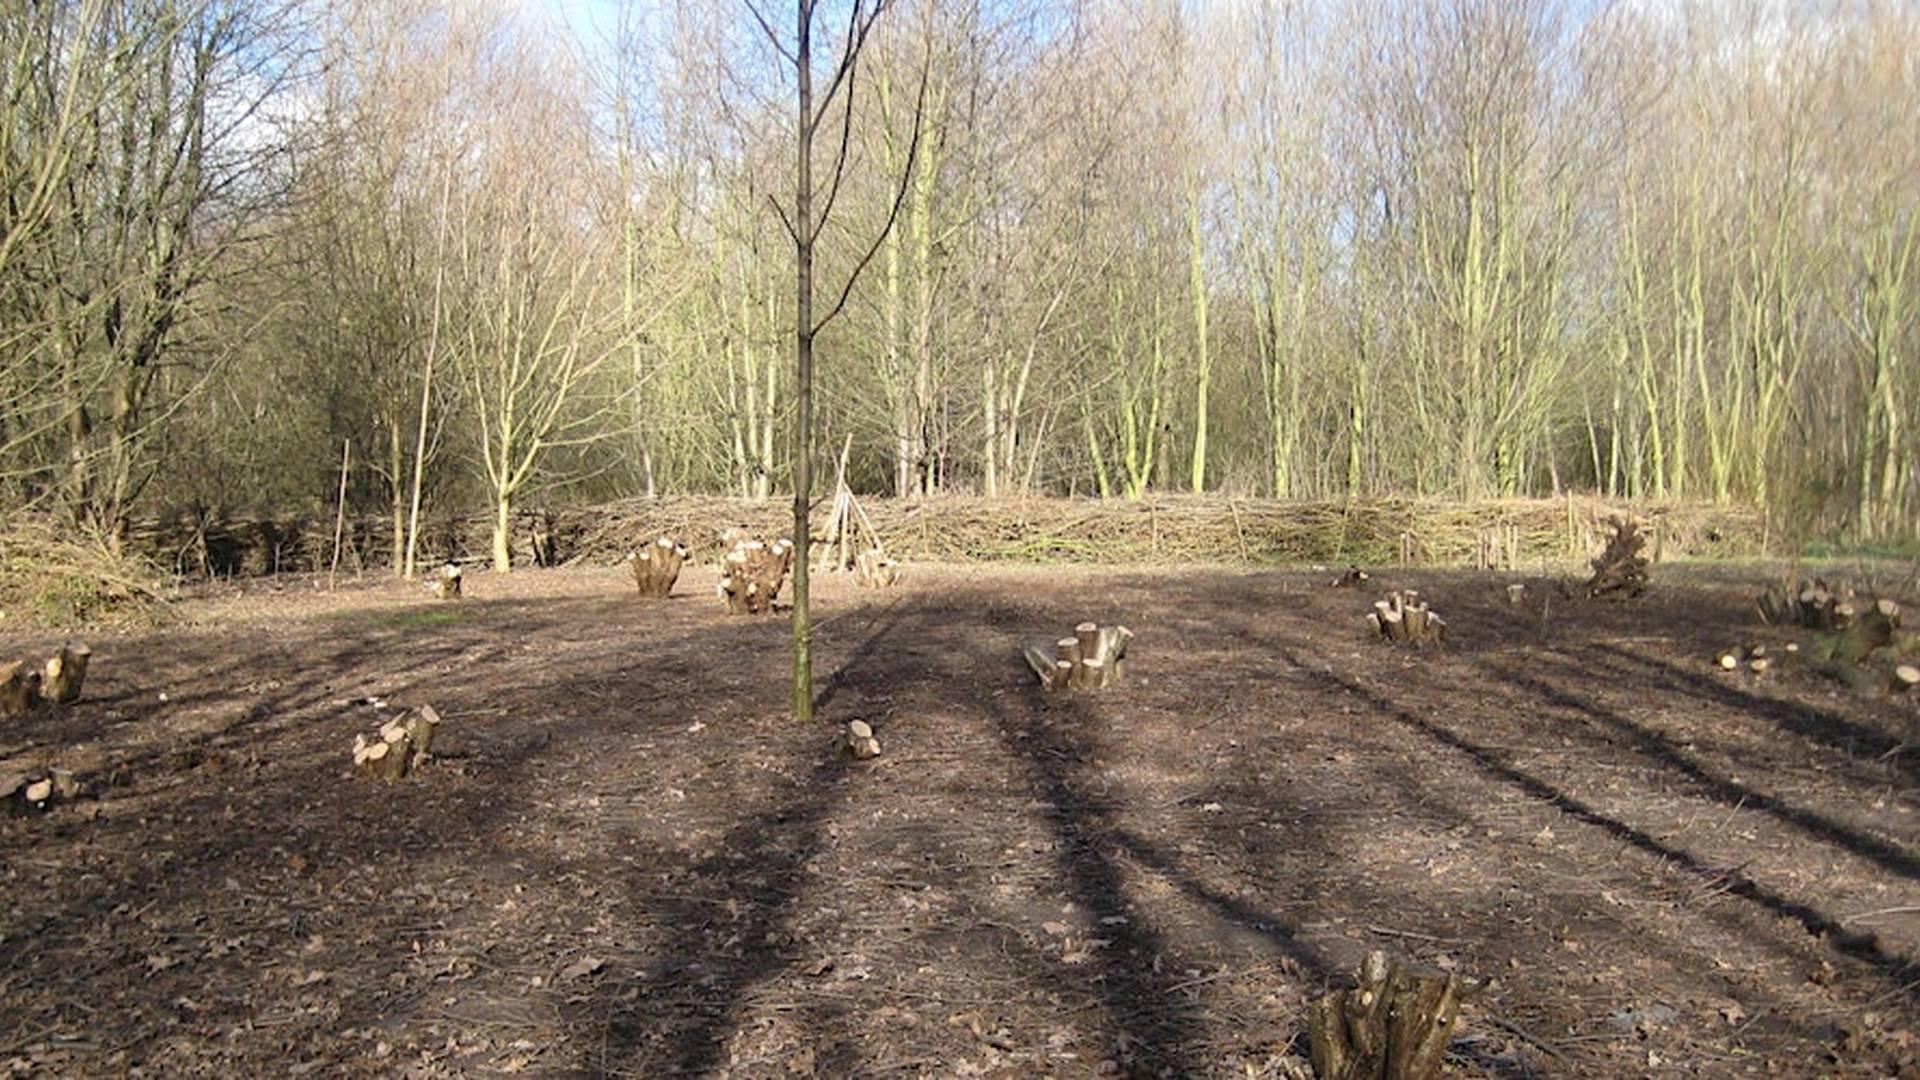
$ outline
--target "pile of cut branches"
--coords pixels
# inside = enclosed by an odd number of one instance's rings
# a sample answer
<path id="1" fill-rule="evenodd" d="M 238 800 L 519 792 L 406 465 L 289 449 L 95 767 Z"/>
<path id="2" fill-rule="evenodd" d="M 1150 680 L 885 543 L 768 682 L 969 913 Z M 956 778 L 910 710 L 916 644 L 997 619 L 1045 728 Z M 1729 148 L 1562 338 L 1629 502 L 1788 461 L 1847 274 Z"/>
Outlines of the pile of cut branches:
<path id="1" fill-rule="evenodd" d="M 115 551 L 103 541 L 42 518 L 16 518 L 0 529 L 0 616 L 6 623 L 21 622 L 53 628 L 120 622 L 149 624 L 164 620 L 173 591 L 167 576 L 147 558 Z"/>

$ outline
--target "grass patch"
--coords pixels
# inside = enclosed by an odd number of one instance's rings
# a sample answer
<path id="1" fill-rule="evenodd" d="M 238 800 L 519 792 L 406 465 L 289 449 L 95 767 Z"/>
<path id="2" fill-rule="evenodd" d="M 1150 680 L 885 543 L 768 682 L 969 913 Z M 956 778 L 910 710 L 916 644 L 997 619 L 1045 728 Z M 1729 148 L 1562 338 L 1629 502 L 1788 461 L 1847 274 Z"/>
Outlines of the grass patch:
<path id="1" fill-rule="evenodd" d="M 449 627 L 472 621 L 475 612 L 469 606 L 417 606 L 400 608 L 356 608 L 332 613 L 327 617 L 336 622 L 365 630 L 417 630 Z"/>

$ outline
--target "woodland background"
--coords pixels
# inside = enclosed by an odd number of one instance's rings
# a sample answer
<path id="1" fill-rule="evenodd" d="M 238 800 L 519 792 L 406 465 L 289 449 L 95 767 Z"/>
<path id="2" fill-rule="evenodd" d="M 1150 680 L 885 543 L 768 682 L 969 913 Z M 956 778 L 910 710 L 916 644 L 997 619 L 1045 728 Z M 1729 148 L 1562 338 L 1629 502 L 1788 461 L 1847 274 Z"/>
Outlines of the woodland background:
<path id="1" fill-rule="evenodd" d="M 1388 496 L 1471 499 L 1573 492 L 1736 505 L 1852 539 L 1912 536 L 1920 516 L 1920 461 L 1909 421 L 1920 404 L 1920 4 L 1821 2 L 899 0 L 879 23 L 818 142 L 830 215 L 819 255 L 825 306 L 897 206 L 897 220 L 818 343 L 819 474 L 850 444 L 849 479 L 861 493 L 1135 497 L 1174 490 L 1317 500 Z M 460 0 L 0 0 L 0 508 L 117 539 L 135 517 L 178 510 L 328 514 L 344 484 L 347 510 L 407 523 L 421 508 L 494 513 L 660 492 L 770 497 L 790 488 L 793 251 L 774 196 L 792 194 L 791 78 L 746 5 L 728 0 L 601 6 L 587 25 L 537 6 Z"/>

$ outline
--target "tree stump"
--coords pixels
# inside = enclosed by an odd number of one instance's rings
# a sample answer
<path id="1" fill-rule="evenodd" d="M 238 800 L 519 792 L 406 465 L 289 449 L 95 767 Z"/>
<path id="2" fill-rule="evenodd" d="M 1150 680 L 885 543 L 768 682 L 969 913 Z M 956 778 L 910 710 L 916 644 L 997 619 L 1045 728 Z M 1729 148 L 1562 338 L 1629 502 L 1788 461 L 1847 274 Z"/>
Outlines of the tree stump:
<path id="1" fill-rule="evenodd" d="M 667 536 L 661 536 L 651 544 L 629 555 L 628 563 L 640 595 L 647 598 L 664 598 L 669 596 L 688 555 L 688 549 Z"/>
<path id="2" fill-rule="evenodd" d="M 1585 590 L 1587 597 L 1617 599 L 1638 597 L 1644 593 L 1648 584 L 1648 562 L 1642 553 L 1646 540 L 1633 520 L 1617 517 L 1610 520 L 1614 531 L 1602 553 L 1590 562 L 1594 572 L 1586 584 Z"/>
<path id="3" fill-rule="evenodd" d="M 1343 588 L 1356 587 L 1370 580 L 1370 575 L 1356 565 L 1350 565 L 1347 569 L 1331 582 L 1331 588 Z"/>
<path id="4" fill-rule="evenodd" d="M 17 718 L 27 716 L 41 701 L 42 672 L 29 667 L 23 662 L 15 661 L 0 667 L 0 718 Z"/>
<path id="5" fill-rule="evenodd" d="M 1375 602 L 1373 610 L 1366 619 L 1378 638 L 1390 642 L 1423 645 L 1445 641 L 1446 622 L 1424 602 L 1415 590 L 1395 591 L 1386 598 Z"/>
<path id="6" fill-rule="evenodd" d="M 1841 630 L 1854 614 L 1853 591 L 1849 588 L 1836 588 L 1819 578 L 1800 580 L 1785 587 L 1771 587 L 1758 599 L 1756 606 L 1763 622 L 1774 625 L 1793 625 L 1821 631 Z"/>
<path id="7" fill-rule="evenodd" d="M 543 512 L 535 517 L 531 526 L 530 545 L 533 565 L 544 568 L 556 567 L 561 563 L 555 516 L 549 512 Z"/>
<path id="8" fill-rule="evenodd" d="M 1856 663 L 1863 662 L 1877 650 L 1893 645 L 1900 622 L 1900 612 L 1897 603 L 1890 599 L 1881 599 L 1869 604 L 1863 604 L 1860 611 L 1851 602 L 1838 605 L 1835 613 L 1843 613 L 1844 624 L 1835 631 L 1816 640 L 1816 658 Z"/>
<path id="9" fill-rule="evenodd" d="M 430 705 L 418 710 L 404 713 L 384 723 L 372 739 L 363 734 L 356 734 L 352 754 L 355 771 L 360 775 L 390 781 L 397 780 L 418 770 L 429 760 L 440 717 Z"/>
<path id="10" fill-rule="evenodd" d="M 68 769 L 51 768 L 27 772 L 0 774 L 0 806 L 16 811 L 45 810 L 54 804 L 70 801 L 80 796 L 84 789 L 76 775 Z"/>
<path id="11" fill-rule="evenodd" d="M 41 682 L 41 693 L 48 700 L 63 704 L 72 704 L 80 699 L 91 655 L 91 649 L 83 643 L 77 644 L 69 643 L 46 662 Z"/>
<path id="12" fill-rule="evenodd" d="M 462 596 L 462 571 L 458 565 L 450 562 L 438 571 L 428 587 L 434 597 L 441 600 L 458 599 Z"/>
<path id="13" fill-rule="evenodd" d="M 1124 677 L 1126 650 L 1135 634 L 1124 626 L 1101 627 L 1090 621 L 1076 625 L 1073 636 L 1056 641 L 1056 655 L 1050 658 L 1040 646 L 1029 646 L 1023 653 L 1046 691 L 1072 690 L 1083 691 L 1105 688 L 1118 682 Z"/>
<path id="14" fill-rule="evenodd" d="M 876 547 L 861 552 L 855 559 L 855 570 L 856 580 L 862 587 L 880 589 L 891 587 L 898 579 L 897 564 L 885 555 L 884 550 Z"/>
<path id="15" fill-rule="evenodd" d="M 1873 693 L 1883 689 L 1898 693 L 1913 685 L 1901 679 L 1900 668 L 1906 667 L 1904 653 L 1912 638 L 1899 633 L 1901 613 L 1896 601 L 1884 598 L 1870 603 L 1841 603 L 1834 611 L 1846 621 L 1840 629 L 1816 635 L 1808 653 L 1815 670 L 1861 693 Z"/>
<path id="16" fill-rule="evenodd" d="M 1312 1003 L 1309 1014 L 1310 1056 L 1316 1075 L 1323 1080 L 1427 1080 L 1439 1076 L 1445 1053 L 1455 1030 L 1461 1004 L 1481 992 L 1481 983 L 1453 975 L 1417 972 L 1389 962 L 1384 953 L 1375 950 L 1365 960 L 1355 989 L 1333 991 Z"/>
<path id="17" fill-rule="evenodd" d="M 1729 673 L 1744 669 L 1756 675 L 1763 674 L 1772 667 L 1774 658 L 1763 643 L 1745 646 L 1735 646 L 1722 651 L 1716 655 L 1715 662 L 1717 667 Z"/>
<path id="18" fill-rule="evenodd" d="M 1523 583 L 1513 583 L 1506 586 L 1506 595 L 1509 606 L 1518 607 L 1523 604 L 1527 586 Z"/>
<path id="19" fill-rule="evenodd" d="M 740 540 L 725 557 L 722 564 L 723 574 L 716 591 L 732 614 L 763 614 L 771 611 L 789 570 L 793 548 L 791 542 L 783 537 L 770 545 L 756 539 Z"/>
<path id="20" fill-rule="evenodd" d="M 1916 685 L 1920 685 L 1920 666 L 1908 664 L 1899 664 L 1894 667 L 1889 684 L 1889 691 L 1893 693 L 1904 693 L 1913 689 Z"/>
<path id="21" fill-rule="evenodd" d="M 867 723 L 859 720 L 849 721 L 845 731 L 839 740 L 841 755 L 852 760 L 867 760 L 877 757 L 880 753 L 880 745 L 871 728 Z"/>

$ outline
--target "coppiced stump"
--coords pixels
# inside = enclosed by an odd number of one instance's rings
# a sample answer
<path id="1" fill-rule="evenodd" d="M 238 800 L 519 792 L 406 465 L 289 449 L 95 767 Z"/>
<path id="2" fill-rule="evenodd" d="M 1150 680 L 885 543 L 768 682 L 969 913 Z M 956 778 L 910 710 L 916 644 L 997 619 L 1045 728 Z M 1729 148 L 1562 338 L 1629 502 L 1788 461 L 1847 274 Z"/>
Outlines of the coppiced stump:
<path id="1" fill-rule="evenodd" d="M 360 775 L 388 781 L 397 780 L 418 770 L 430 759 L 435 735 L 441 720 L 432 706 L 423 706 L 419 710 L 407 712 L 385 722 L 371 738 L 364 734 L 356 735 L 351 756 L 355 770 Z"/>
<path id="2" fill-rule="evenodd" d="M 1461 1004 L 1479 993 L 1484 984 L 1456 975 L 1413 971 L 1387 959 L 1384 953 L 1375 950 L 1364 961 L 1356 988 L 1331 992 L 1311 1004 L 1309 1015 L 1310 1055 L 1315 1074 L 1322 1080 L 1429 1080 L 1440 1075 L 1446 1052 L 1457 1027 Z"/>
<path id="3" fill-rule="evenodd" d="M 896 563 L 887 556 L 884 550 L 877 547 L 861 552 L 856 558 L 854 568 L 857 582 L 865 588 L 882 589 L 892 586 L 898 580 L 898 568 Z"/>
<path id="4" fill-rule="evenodd" d="M 1414 590 L 1394 591 L 1387 598 L 1374 602 L 1374 610 L 1367 615 L 1367 621 L 1377 637 L 1390 642 L 1422 645 L 1444 641 L 1447 624 Z"/>
<path id="5" fill-rule="evenodd" d="M 23 662 L 16 661 L 0 666 L 0 718 L 18 718 L 28 715 L 41 700 L 42 671 L 31 668 Z"/>
<path id="6" fill-rule="evenodd" d="M 652 543 L 630 554 L 627 561 L 640 595 L 647 598 L 664 598 L 669 596 L 689 553 L 687 548 L 666 536 L 661 536 Z"/>
<path id="7" fill-rule="evenodd" d="M 46 661 L 41 682 L 41 694 L 48 700 L 61 704 L 72 704 L 80 699 L 91 655 L 91 649 L 83 643 L 63 645 L 58 653 Z"/>
<path id="8" fill-rule="evenodd" d="M 448 563 L 437 572 L 428 587 L 434 597 L 442 600 L 459 599 L 462 595 L 462 570 L 457 564 Z"/>
<path id="9" fill-rule="evenodd" d="M 85 789 L 76 774 L 69 770 L 58 768 L 44 768 L 31 771 L 0 774 L 0 806 L 10 810 L 45 810 L 55 804 L 70 801 L 84 795 Z"/>
<path id="10" fill-rule="evenodd" d="M 1072 690 L 1083 691 L 1105 688 L 1118 682 L 1124 677 L 1127 646 L 1135 635 L 1131 630 L 1119 625 L 1102 627 L 1093 622 L 1084 622 L 1075 626 L 1074 635 L 1056 641 L 1056 655 L 1050 658 L 1041 646 L 1030 646 L 1023 654 L 1046 691 Z"/>
<path id="11" fill-rule="evenodd" d="M 756 539 L 740 540 L 722 561 L 722 576 L 715 590 L 732 614 L 763 614 L 771 612 L 791 565 L 793 544 L 783 537 L 769 544 Z"/>
<path id="12" fill-rule="evenodd" d="M 1854 594 L 1851 588 L 1830 586 L 1824 579 L 1812 578 L 1770 588 L 1755 604 L 1763 622 L 1774 625 L 1793 625 L 1821 631 L 1842 630 L 1855 613 Z"/>

